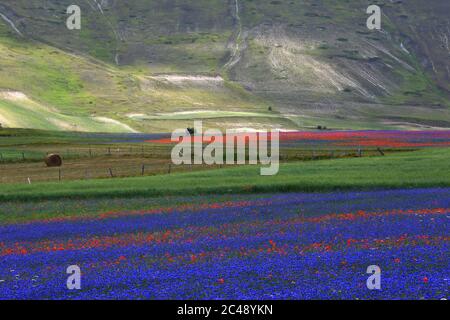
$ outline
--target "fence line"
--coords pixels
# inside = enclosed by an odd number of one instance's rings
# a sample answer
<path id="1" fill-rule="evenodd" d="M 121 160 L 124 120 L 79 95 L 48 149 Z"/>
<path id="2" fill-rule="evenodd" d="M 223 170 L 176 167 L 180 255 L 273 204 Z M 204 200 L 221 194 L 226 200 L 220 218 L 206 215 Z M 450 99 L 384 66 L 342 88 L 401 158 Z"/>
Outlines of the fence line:
<path id="1" fill-rule="evenodd" d="M 58 149 L 56 148 L 49 151 L 30 150 L 26 151 L 22 150 L 7 150 L 10 148 L 4 148 L 0 149 L 0 162 L 5 163 L 11 162 L 32 161 L 41 161 L 49 154 L 53 153 L 58 154 L 67 160 L 70 159 L 77 159 L 92 158 L 110 156 L 139 156 L 153 158 L 161 158 L 161 156 L 166 156 L 170 159 L 170 146 L 160 145 L 162 146 L 155 146 L 151 146 L 127 147 L 123 146 L 115 147 L 107 146 L 109 147 L 90 147 L 72 148 L 70 149 L 66 148 Z"/>
<path id="2" fill-rule="evenodd" d="M 110 156 L 138 156 L 152 158 L 165 158 L 170 159 L 170 146 L 166 145 L 158 146 L 150 146 L 126 147 L 123 146 L 113 147 L 86 147 L 67 149 L 55 149 L 48 151 L 36 151 L 32 150 L 28 151 L 18 150 L 11 151 L 0 148 L 0 163 L 35 161 L 37 162 L 43 160 L 48 154 L 53 153 L 61 155 L 66 160 L 85 159 Z M 285 157 L 289 157 L 293 156 L 299 158 L 304 158 L 304 155 L 295 155 L 295 151 L 305 153 L 312 152 L 312 157 L 321 156 L 325 153 L 330 153 L 333 158 L 336 150 L 350 154 L 354 154 L 361 157 L 365 153 L 376 153 L 384 155 L 384 151 L 377 147 L 364 149 L 360 147 L 354 148 L 337 148 L 334 150 L 317 148 L 285 147 L 281 146 L 280 150 L 285 150 Z"/>
<path id="3" fill-rule="evenodd" d="M 43 163 L 30 164 L 22 166 L 19 164 L 13 164 L 3 167 L 4 171 L 0 179 L 0 183 L 15 183 L 28 182 L 29 177 L 32 182 L 39 181 L 62 181 L 104 178 L 133 177 L 170 174 L 177 172 L 186 172 L 196 170 L 220 168 L 226 167 L 226 165 L 217 164 L 212 166 L 202 165 L 173 165 L 170 159 L 149 163 L 142 159 L 133 159 L 131 164 L 125 161 L 101 161 L 93 163 L 88 162 L 80 163 L 71 163 L 65 166 L 58 168 L 45 168 Z M 369 150 L 368 149 L 348 150 L 344 151 L 342 150 L 286 150 L 280 156 L 280 162 L 297 161 L 308 161 L 346 157 L 365 157 L 373 155 L 378 156 L 386 153 L 382 150 L 378 148 Z M 2 171 L 2 166 L 0 166 L 0 174 Z"/>
<path id="4" fill-rule="evenodd" d="M 38 173 L 34 174 L 27 172 L 15 176 L 12 182 L 20 182 L 22 181 L 30 184 L 30 181 L 37 182 L 43 182 L 79 180 L 116 178 L 123 177 L 133 177 L 159 175 L 169 175 L 178 172 L 186 172 L 196 170 L 203 170 L 216 168 L 224 168 L 224 165 L 215 165 L 211 166 L 207 165 L 173 165 L 172 162 L 164 165 L 152 164 L 146 164 L 131 166 L 120 166 L 104 168 L 45 168 Z"/>

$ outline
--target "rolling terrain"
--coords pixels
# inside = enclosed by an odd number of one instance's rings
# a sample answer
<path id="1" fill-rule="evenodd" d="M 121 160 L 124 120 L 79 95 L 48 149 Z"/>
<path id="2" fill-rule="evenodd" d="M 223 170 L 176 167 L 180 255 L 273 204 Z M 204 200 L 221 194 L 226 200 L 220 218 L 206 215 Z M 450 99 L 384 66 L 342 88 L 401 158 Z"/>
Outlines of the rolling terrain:
<path id="1" fill-rule="evenodd" d="M 322 126 L 335 129 L 385 129 L 450 128 L 450 68 L 449 64 L 450 8 L 448 1 L 375 1 L 383 10 L 382 31 L 369 31 L 366 26 L 368 1 L 359 0 L 352 1 L 186 0 L 144 1 L 84 0 L 74 1 L 0 0 L 0 122 L 3 126 L 73 131 L 118 132 L 168 132 L 175 128 L 191 126 L 193 119 L 202 119 L 207 127 L 232 128 L 277 128 L 292 130 Z M 66 27 L 66 8 L 71 4 L 80 5 L 82 12 L 82 29 L 70 31 Z"/>
<path id="2" fill-rule="evenodd" d="M 199 299 L 290 299 L 448 299 L 450 191 L 450 48 L 449 0 L 145 0 L 0 0 L 0 261 L 0 300 L 19 299 Z M 238 130 L 281 129 L 279 135 L 244 137 L 245 143 L 220 155 L 220 146 L 229 145 L 229 136 L 215 136 L 214 164 L 206 161 L 212 137 L 192 137 L 196 161 L 177 164 L 176 155 L 191 160 L 188 149 L 175 149 L 170 132 L 178 128 L 191 128 L 195 120 L 203 120 L 203 127 Z M 373 3 L 382 7 L 382 30 L 368 31 L 366 8 Z M 81 7 L 81 31 L 66 28 L 67 6 L 75 4 Z M 368 281 L 382 272 L 380 291 Z M 252 162 L 253 145 L 258 145 L 259 164 Z M 261 169 L 270 165 L 277 172 L 265 177 Z M 270 157 L 264 145 L 270 141 Z"/>
<path id="3" fill-rule="evenodd" d="M 11 200 L 34 201 L 62 198 L 66 199 L 129 197 L 138 196 L 155 197 L 171 195 L 223 194 L 234 193 L 238 194 L 272 192 L 287 192 L 294 191 L 311 192 L 345 190 L 366 190 L 406 188 L 449 187 L 449 166 L 448 161 L 449 149 L 435 149 L 395 154 L 388 157 L 373 157 L 365 158 L 324 160 L 309 162 L 295 162 L 281 165 L 280 174 L 268 178 L 259 175 L 259 168 L 254 166 L 246 166 L 196 172 L 178 173 L 170 176 L 160 175 L 149 177 L 83 180 L 59 182 L 29 184 L 4 184 L 0 186 L 0 200 L 5 201 Z"/>

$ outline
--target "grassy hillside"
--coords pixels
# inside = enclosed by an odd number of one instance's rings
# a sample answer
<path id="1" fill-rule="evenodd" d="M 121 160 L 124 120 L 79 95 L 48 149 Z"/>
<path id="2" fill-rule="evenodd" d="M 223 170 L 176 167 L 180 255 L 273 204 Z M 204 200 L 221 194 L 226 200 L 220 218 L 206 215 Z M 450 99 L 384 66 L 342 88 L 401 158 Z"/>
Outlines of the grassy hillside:
<path id="1" fill-rule="evenodd" d="M 450 186 L 450 165 L 448 161 L 450 150 L 446 149 L 434 149 L 415 152 L 396 154 L 385 157 L 328 160 L 309 162 L 282 164 L 278 175 L 270 177 L 259 176 L 259 168 L 246 166 L 227 169 L 140 178 L 111 179 L 69 182 L 59 183 L 41 183 L 29 185 L 0 185 L 0 200 L 5 201 L 12 200 L 23 201 L 68 198 L 103 198 L 142 196 L 149 197 L 153 196 L 209 194 L 219 194 L 269 192 L 304 191 L 311 192 L 335 190 L 361 190 L 383 188 L 394 188 Z"/>
<path id="2" fill-rule="evenodd" d="M 88 57 L 70 54 L 47 45 L 33 41 L 9 37 L 7 26 L 0 24 L 0 114 L 0 122 L 3 126 L 42 129 L 75 131 L 116 132 L 150 131 L 163 132 L 192 125 L 191 117 L 179 117 L 177 113 L 191 110 L 194 115 L 201 109 L 204 121 L 212 127 L 223 127 L 238 122 L 246 122 L 254 116 L 265 118 L 262 122 L 279 126 L 294 127 L 288 120 L 282 118 L 275 113 L 270 113 L 266 104 L 259 99 L 241 89 L 239 85 L 229 83 L 225 80 L 213 77 L 185 79 L 185 83 L 173 82 L 171 78 L 154 77 L 126 68 L 119 68 Z"/>
<path id="3" fill-rule="evenodd" d="M 448 1 L 439 0 L 425 4 L 418 0 L 408 2 L 376 1 L 383 9 L 383 32 L 369 31 L 365 25 L 367 0 L 349 1 L 193 0 L 77 1 L 82 10 L 82 30 L 70 32 L 65 25 L 67 6 L 74 3 L 69 0 L 3 0 L 0 5 L 0 91 L 24 93 L 33 104 L 33 112 L 28 113 L 30 104 L 0 98 L 0 122 L 10 126 L 86 131 L 132 131 L 159 132 L 192 125 L 192 119 L 201 118 L 211 127 L 277 127 L 287 129 L 308 128 L 324 125 L 334 128 L 387 128 L 450 127 L 450 93 L 449 82 L 447 13 L 450 9 Z"/>

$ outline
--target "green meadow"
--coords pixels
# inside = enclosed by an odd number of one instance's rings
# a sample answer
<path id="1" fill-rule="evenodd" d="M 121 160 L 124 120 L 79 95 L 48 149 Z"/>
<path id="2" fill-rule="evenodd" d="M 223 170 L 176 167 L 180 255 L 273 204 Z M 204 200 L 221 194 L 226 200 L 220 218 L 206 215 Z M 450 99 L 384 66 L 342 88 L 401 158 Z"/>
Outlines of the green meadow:
<path id="1" fill-rule="evenodd" d="M 394 154 L 383 157 L 356 158 L 327 160 L 281 164 L 278 176 L 261 176 L 259 166 L 244 166 L 205 171 L 136 178 L 104 179 L 49 183 L 23 184 L 0 184 L 0 201 L 15 201 L 19 202 L 36 200 L 79 199 L 96 199 L 107 198 L 181 196 L 208 194 L 236 194 L 270 192 L 289 192 L 294 191 L 315 192 L 345 190 L 367 190 L 387 188 L 450 187 L 450 149 L 429 149 L 419 151 Z"/>

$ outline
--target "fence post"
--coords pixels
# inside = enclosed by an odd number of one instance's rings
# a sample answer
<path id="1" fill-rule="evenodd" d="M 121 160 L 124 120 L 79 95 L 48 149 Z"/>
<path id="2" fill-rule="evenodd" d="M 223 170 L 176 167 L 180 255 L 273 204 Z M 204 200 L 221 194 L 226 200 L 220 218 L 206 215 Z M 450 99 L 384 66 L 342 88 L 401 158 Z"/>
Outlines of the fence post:
<path id="1" fill-rule="evenodd" d="M 111 177 L 114 178 L 113 172 L 111 168 L 109 168 L 109 172 Z"/>
<path id="2" fill-rule="evenodd" d="M 382 156 L 385 156 L 385 153 L 382 151 L 380 147 L 378 147 L 377 150 Z"/>
<path id="3" fill-rule="evenodd" d="M 142 176 L 144 176 L 145 172 L 145 164 L 142 164 L 141 173 Z"/>

